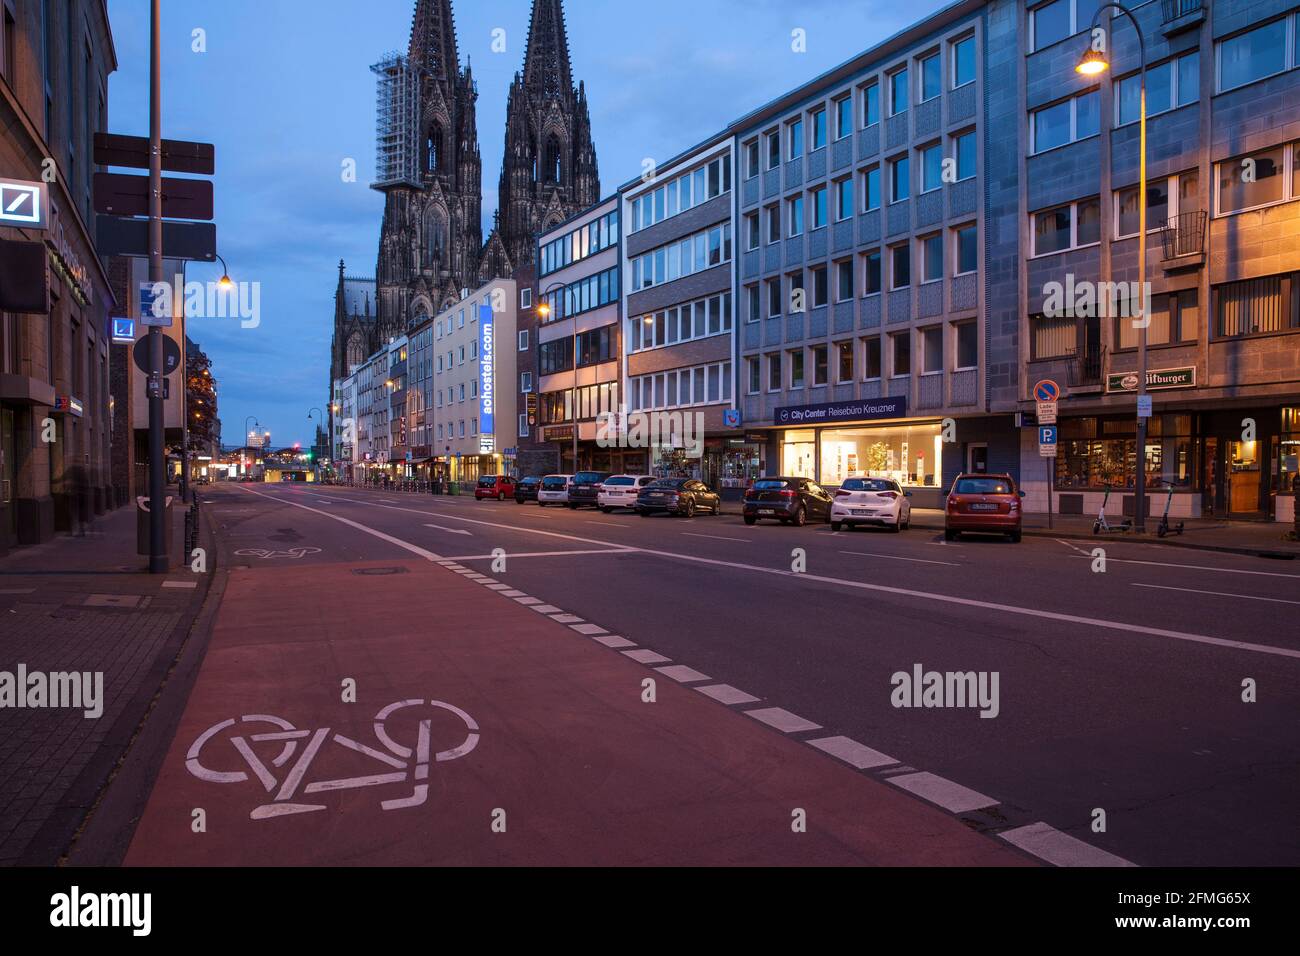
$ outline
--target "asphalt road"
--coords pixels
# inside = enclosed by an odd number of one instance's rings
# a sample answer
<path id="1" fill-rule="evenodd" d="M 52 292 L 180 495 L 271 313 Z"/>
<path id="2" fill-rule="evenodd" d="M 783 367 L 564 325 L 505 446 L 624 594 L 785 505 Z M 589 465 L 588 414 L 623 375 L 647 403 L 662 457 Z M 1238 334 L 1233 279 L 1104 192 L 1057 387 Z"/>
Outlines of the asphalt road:
<path id="1" fill-rule="evenodd" d="M 832 533 L 827 525 L 746 527 L 738 517 L 669 518 L 328 487 L 258 485 L 210 489 L 225 565 L 285 561 L 330 563 L 412 558 L 453 559 L 735 687 L 894 758 L 902 767 L 933 773 L 995 799 L 1009 826 L 1037 820 L 1141 866 L 1292 865 L 1300 864 L 1300 733 L 1300 564 L 1099 539 L 1095 542 L 1027 538 L 1018 545 L 995 539 L 946 542 L 934 531 Z M 979 707 L 896 707 L 892 676 L 922 670 L 997 674 L 997 716 L 981 717 Z M 1253 682 L 1255 701 L 1243 701 L 1243 682 Z"/>

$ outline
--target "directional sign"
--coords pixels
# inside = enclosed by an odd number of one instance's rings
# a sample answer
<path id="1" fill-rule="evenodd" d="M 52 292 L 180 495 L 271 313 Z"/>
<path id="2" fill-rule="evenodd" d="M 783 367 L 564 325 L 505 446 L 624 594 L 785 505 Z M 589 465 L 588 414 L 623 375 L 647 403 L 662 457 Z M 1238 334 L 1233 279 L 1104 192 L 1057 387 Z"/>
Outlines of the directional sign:
<path id="1" fill-rule="evenodd" d="M 1058 430 L 1056 425 L 1040 425 L 1038 429 L 1039 451 L 1040 457 L 1056 457 Z"/>
<path id="2" fill-rule="evenodd" d="M 149 180 L 148 176 L 106 173 L 95 173 L 93 191 L 96 212 L 124 216 L 146 216 L 150 215 L 149 192 Z M 211 180 L 164 178 L 162 182 L 162 216 L 166 218 L 197 220 L 210 220 L 213 216 L 213 185 Z"/>
<path id="3" fill-rule="evenodd" d="M 96 132 L 94 139 L 94 161 L 96 165 L 149 169 L 150 142 L 148 138 Z M 215 153 L 213 144 L 163 139 L 161 143 L 162 149 L 162 169 L 166 171 L 205 175 L 213 175 L 215 171 Z"/>
<path id="4" fill-rule="evenodd" d="M 1153 401 L 1151 394 L 1142 394 L 1137 396 L 1137 413 L 1139 418 L 1148 418 L 1152 417 Z"/>
<path id="5" fill-rule="evenodd" d="M 173 325 L 173 309 L 166 307 L 166 301 L 161 301 L 155 283 L 146 281 L 140 283 L 139 314 L 141 325 L 168 328 Z"/>
<path id="6" fill-rule="evenodd" d="M 168 336 L 163 335 L 163 376 L 169 375 L 180 366 L 181 358 L 181 351 L 175 340 Z M 149 346 L 150 338 L 146 335 L 138 340 L 132 350 L 132 355 L 134 363 L 139 370 L 145 374 L 149 374 Z"/>
<path id="7" fill-rule="evenodd" d="M 48 189 L 45 183 L 6 179 L 0 179 L 0 226 L 6 226 L 45 230 L 48 225 Z"/>
<path id="8" fill-rule="evenodd" d="M 145 258 L 149 256 L 149 220 L 100 215 L 97 218 L 97 251 L 102 255 L 121 255 Z M 216 227 L 214 223 L 202 222 L 179 222 L 165 221 L 163 225 L 163 252 L 169 258 L 212 262 L 216 262 Z"/>
<path id="9" fill-rule="evenodd" d="M 1034 397 L 1037 402 L 1056 402 L 1060 397 L 1061 392 L 1060 387 L 1055 381 L 1048 379 L 1038 381 L 1034 388 Z"/>

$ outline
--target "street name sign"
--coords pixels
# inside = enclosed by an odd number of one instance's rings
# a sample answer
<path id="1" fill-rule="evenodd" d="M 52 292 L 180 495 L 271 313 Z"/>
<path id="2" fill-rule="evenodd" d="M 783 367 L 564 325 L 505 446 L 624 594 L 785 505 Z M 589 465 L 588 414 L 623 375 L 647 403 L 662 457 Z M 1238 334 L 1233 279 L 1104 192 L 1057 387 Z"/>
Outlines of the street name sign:
<path id="1" fill-rule="evenodd" d="M 95 173 L 93 191 L 96 212 L 127 217 L 138 216 L 148 217 L 150 213 L 148 176 L 110 173 Z M 162 182 L 162 217 L 171 219 L 194 220 L 210 220 L 213 216 L 213 185 L 211 180 L 164 178 Z"/>

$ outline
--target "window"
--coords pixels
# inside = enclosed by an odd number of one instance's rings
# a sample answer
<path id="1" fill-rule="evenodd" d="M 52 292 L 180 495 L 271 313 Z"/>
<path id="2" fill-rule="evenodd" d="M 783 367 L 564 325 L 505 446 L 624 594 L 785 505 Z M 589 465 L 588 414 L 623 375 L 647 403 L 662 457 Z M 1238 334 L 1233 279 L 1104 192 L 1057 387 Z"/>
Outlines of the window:
<path id="1" fill-rule="evenodd" d="M 877 84 L 873 83 L 864 87 L 862 91 L 863 117 L 863 128 L 877 124 L 880 118 L 879 101 L 879 88 Z"/>
<path id="2" fill-rule="evenodd" d="M 781 238 L 781 228 L 779 208 L 777 205 L 772 205 L 766 208 L 768 227 L 768 235 L 767 240 L 769 244 L 778 242 Z"/>
<path id="3" fill-rule="evenodd" d="M 941 146 L 937 143 L 921 148 L 921 193 L 927 192 L 941 188 L 942 183 L 942 176 L 943 160 Z"/>
<path id="4" fill-rule="evenodd" d="M 747 358 L 747 394 L 758 394 L 761 390 L 761 368 L 760 359 L 756 357 Z"/>
<path id="5" fill-rule="evenodd" d="M 1041 50 L 1089 28 L 1100 4 L 1100 0 L 1054 0 L 1030 11 L 1032 50 Z"/>
<path id="6" fill-rule="evenodd" d="M 732 327 L 731 293 L 725 292 L 629 320 L 628 329 L 628 350 L 632 352 L 665 346 L 707 337 L 730 331 Z M 596 333 L 584 333 L 580 336 L 581 364 L 611 360 L 616 357 L 616 343 L 613 339 L 613 325 L 599 331 L 608 330 L 609 340 L 597 339 L 583 343 L 583 337 Z M 750 287 L 747 292 L 756 295 L 756 287 Z"/>
<path id="7" fill-rule="evenodd" d="M 956 179 L 960 181 L 972 178 L 976 175 L 977 166 L 976 159 L 976 137 L 974 131 L 967 131 L 953 137 L 953 151 L 956 162 Z"/>
<path id="8" fill-rule="evenodd" d="M 527 393 L 532 391 L 532 373 L 529 371 L 520 372 L 520 391 L 523 393 Z"/>
<path id="9" fill-rule="evenodd" d="M 768 149 L 767 168 L 772 169 L 779 167 L 781 161 L 780 130 L 767 133 L 767 145 Z"/>
<path id="10" fill-rule="evenodd" d="M 767 355 L 768 369 L 768 391 L 780 391 L 782 380 L 782 367 L 781 356 L 778 352 Z"/>
<path id="11" fill-rule="evenodd" d="M 836 221 L 843 221 L 851 218 L 854 212 L 853 193 L 853 181 L 851 177 L 847 177 L 838 181 L 834 184 L 835 192 L 835 215 Z"/>
<path id="12" fill-rule="evenodd" d="M 878 249 L 864 254 L 862 258 L 864 263 L 864 296 L 879 293 L 881 289 L 881 254 Z"/>
<path id="13" fill-rule="evenodd" d="M 1255 279 L 1227 283 L 1213 287 L 1212 292 L 1215 314 L 1214 334 L 1218 337 L 1235 337 L 1276 332 L 1300 328 L 1300 293 L 1296 290 L 1300 281 L 1300 273 L 1292 273 Z"/>
<path id="14" fill-rule="evenodd" d="M 617 209 L 542 245 L 539 251 L 539 275 L 543 276 L 580 261 L 617 243 L 619 234 Z M 635 228 L 643 228 L 658 219 L 649 219 L 652 193 L 633 201 L 633 218 Z"/>
<path id="15" fill-rule="evenodd" d="M 1043 255 L 1098 242 L 1100 238 L 1100 201 L 1093 198 L 1033 214 L 1034 255 Z"/>
<path id="16" fill-rule="evenodd" d="M 788 124 L 789 144 L 788 159 L 793 160 L 802 156 L 804 151 L 803 128 L 803 123 L 802 119 L 797 119 Z"/>
<path id="17" fill-rule="evenodd" d="M 751 178 L 757 175 L 760 171 L 759 148 L 759 144 L 757 139 L 745 144 L 745 157 L 746 177 Z"/>
<path id="18" fill-rule="evenodd" d="M 837 382 L 841 384 L 854 382 L 854 343 L 850 341 L 844 341 L 836 344 L 838 359 L 838 373 Z"/>
<path id="19" fill-rule="evenodd" d="M 1195 342 L 1199 336 L 1199 301 L 1198 290 L 1190 289 L 1171 293 L 1152 296 L 1146 336 L 1147 344 L 1151 346 L 1174 344 L 1182 342 Z M 1115 320 L 1115 340 L 1117 349 L 1134 349 L 1138 347 L 1141 333 L 1129 315 L 1116 315 Z"/>
<path id="20" fill-rule="evenodd" d="M 846 95 L 839 99 L 835 100 L 833 105 L 835 118 L 835 139 L 841 139 L 851 134 L 852 130 L 852 95 Z"/>
<path id="21" fill-rule="evenodd" d="M 955 42 L 952 46 L 952 69 L 953 77 L 952 84 L 954 89 L 975 82 L 975 39 L 973 35 Z"/>
<path id="22" fill-rule="evenodd" d="M 813 366 L 813 387 L 826 386 L 829 381 L 828 356 L 828 347 L 824 345 L 812 346 Z"/>
<path id="23" fill-rule="evenodd" d="M 533 289 L 530 287 L 525 287 L 520 290 L 520 309 L 526 309 L 531 308 L 533 299 Z"/>
<path id="24" fill-rule="evenodd" d="M 804 203 L 802 195 L 787 200 L 789 236 L 794 237 L 802 234 L 804 227 L 803 213 Z"/>
<path id="25" fill-rule="evenodd" d="M 891 289 L 899 289 L 911 285 L 910 268 L 910 247 L 906 243 L 891 248 Z"/>
<path id="26" fill-rule="evenodd" d="M 732 249 L 730 224 L 722 224 L 673 242 L 632 259 L 633 278 L 631 290 L 635 291 L 669 282 L 731 261 Z M 610 270 L 614 277 L 607 290 L 603 283 L 599 289 L 588 289 L 590 304 L 585 293 L 579 308 L 571 310 L 577 312 L 597 307 L 617 298 L 617 269 Z M 565 294 L 572 294 L 576 286 L 592 283 L 596 277 L 589 277 L 569 286 Z"/>
<path id="27" fill-rule="evenodd" d="M 865 381 L 878 380 L 882 375 L 882 355 L 881 340 L 878 336 L 869 338 L 863 340 L 864 349 L 863 368 Z"/>
<path id="28" fill-rule="evenodd" d="M 854 277 L 852 260 L 844 260 L 836 263 L 837 285 L 837 302 L 850 301 L 854 296 Z"/>
<path id="29" fill-rule="evenodd" d="M 1064 357 L 1075 354 L 1078 332 L 1077 320 L 1072 316 L 1058 316 L 1048 317 L 1040 314 L 1030 317 L 1031 353 L 1033 360 Z"/>
<path id="30" fill-rule="evenodd" d="M 1032 152 L 1039 153 L 1099 134 L 1099 91 L 1093 90 L 1032 112 L 1031 131 L 1033 135 Z"/>
<path id="31" fill-rule="evenodd" d="M 780 278 L 775 278 L 767 280 L 768 302 L 768 317 L 772 318 L 781 316 L 783 307 L 782 300 L 782 284 Z"/>
<path id="32" fill-rule="evenodd" d="M 1288 33 L 1292 31 L 1293 18 L 1280 19 L 1219 42 L 1216 47 L 1217 67 L 1217 91 L 1223 92 L 1284 71 L 1288 68 Z"/>
<path id="33" fill-rule="evenodd" d="M 759 213 L 750 213 L 745 215 L 745 225 L 747 240 L 746 246 L 748 250 L 753 250 L 758 248 L 760 244 L 760 230 Z"/>
<path id="34" fill-rule="evenodd" d="M 896 377 L 911 374 L 910 333 L 901 331 L 890 336 L 892 343 L 892 375 Z"/>
<path id="35" fill-rule="evenodd" d="M 924 102 L 940 95 L 941 89 L 941 63 L 939 55 L 935 53 L 924 57 L 919 61 L 921 77 L 920 101 Z"/>
<path id="36" fill-rule="evenodd" d="M 565 337 L 540 344 L 538 351 L 538 370 L 540 375 L 548 375 L 573 370 L 573 337 Z"/>
<path id="37" fill-rule="evenodd" d="M 977 227 L 973 224 L 953 228 L 954 248 L 954 275 L 962 275 L 973 273 L 977 270 L 978 253 L 978 242 Z"/>
<path id="38" fill-rule="evenodd" d="M 828 302 L 828 278 L 827 267 L 823 265 L 812 268 L 813 286 L 813 308 L 825 307 Z M 802 276 L 799 281 L 802 282 Z"/>
<path id="39" fill-rule="evenodd" d="M 1243 156 L 1217 164 L 1216 171 L 1217 195 L 1216 212 L 1221 215 L 1266 205 L 1289 198 L 1300 198 L 1295 181 L 1295 150 L 1280 146 Z M 1291 183 L 1287 182 L 1286 165 L 1292 163 Z"/>
<path id="40" fill-rule="evenodd" d="M 1199 52 L 1194 51 L 1184 56 L 1147 68 L 1147 115 L 1150 117 L 1197 101 L 1199 97 Z M 1115 85 L 1116 126 L 1120 126 L 1139 121 L 1141 76 L 1135 74 L 1118 80 Z"/>
<path id="41" fill-rule="evenodd" d="M 953 324 L 955 348 L 954 370 L 965 370 L 977 368 L 978 363 L 978 342 L 977 333 L 978 327 L 976 321 L 957 323 Z"/>
<path id="42" fill-rule="evenodd" d="M 615 356 L 616 348 L 616 337 L 615 326 L 611 324 L 600 328 L 583 332 L 578 335 L 578 363 L 580 367 L 611 361 Z"/>
<path id="43" fill-rule="evenodd" d="M 863 211 L 871 211 L 879 208 L 881 200 L 880 167 L 873 167 L 866 170 L 863 174 L 863 190 L 864 200 Z"/>
<path id="44" fill-rule="evenodd" d="M 890 162 L 891 178 L 891 202 L 899 202 L 909 198 L 910 190 L 910 171 L 909 158 L 905 155 Z"/>
<path id="45" fill-rule="evenodd" d="M 1188 172 L 1181 175 L 1150 181 L 1147 188 L 1147 227 L 1149 232 L 1160 229 L 1168 219 L 1182 212 L 1193 211 L 1199 207 L 1198 190 L 1199 178 L 1197 172 Z M 1139 187 L 1135 185 L 1116 192 L 1116 239 L 1137 235 L 1139 228 Z"/>
<path id="46" fill-rule="evenodd" d="M 804 355 L 802 349 L 792 351 L 788 353 L 790 361 L 790 388 L 802 388 L 805 386 Z"/>
<path id="47" fill-rule="evenodd" d="M 826 226 L 828 221 L 827 200 L 827 190 L 825 186 L 819 186 L 810 192 L 812 215 L 812 228 L 816 229 Z"/>
<path id="48" fill-rule="evenodd" d="M 890 116 L 898 115 L 908 110 L 909 100 L 909 83 L 908 70 L 904 68 L 895 72 L 889 76 L 890 90 Z"/>
<path id="49" fill-rule="evenodd" d="M 943 359 L 942 355 L 943 333 L 942 326 L 932 326 L 920 330 L 920 340 L 922 364 L 921 370 L 923 374 L 930 374 L 943 372 Z"/>
<path id="50" fill-rule="evenodd" d="M 518 418 L 517 435 L 520 437 L 528 437 L 530 433 L 528 421 L 528 415 L 525 413 L 519 413 Z"/>
<path id="51" fill-rule="evenodd" d="M 752 322 L 758 321 L 761 315 L 761 300 L 759 288 L 756 284 L 746 288 L 746 307 L 747 321 Z"/>
<path id="52" fill-rule="evenodd" d="M 813 151 L 825 147 L 827 140 L 826 113 L 825 109 L 819 109 L 811 113 L 812 142 L 811 147 Z"/>
<path id="53" fill-rule="evenodd" d="M 943 243 L 940 233 L 923 237 L 919 241 L 921 253 L 922 269 L 921 282 L 927 282 L 940 281 L 943 277 Z"/>

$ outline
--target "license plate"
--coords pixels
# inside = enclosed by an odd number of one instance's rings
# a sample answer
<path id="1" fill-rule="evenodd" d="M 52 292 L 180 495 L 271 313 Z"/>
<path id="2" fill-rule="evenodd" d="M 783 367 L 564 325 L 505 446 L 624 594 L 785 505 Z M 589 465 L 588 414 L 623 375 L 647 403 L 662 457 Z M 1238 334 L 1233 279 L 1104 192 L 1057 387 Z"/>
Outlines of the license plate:
<path id="1" fill-rule="evenodd" d="M 776 510 L 772 509 L 759 509 L 757 514 L 764 515 L 774 515 Z"/>
<path id="2" fill-rule="evenodd" d="M 874 510 L 866 509 L 856 508 L 851 510 L 851 514 L 862 516 L 875 514 Z"/>
<path id="3" fill-rule="evenodd" d="M 974 511 L 986 512 L 997 511 L 998 509 L 998 505 L 994 503 L 974 503 L 969 506 L 969 510 Z"/>

